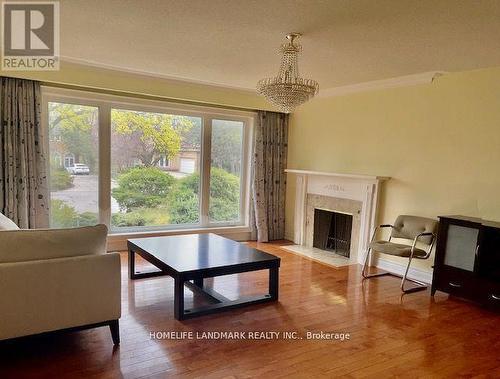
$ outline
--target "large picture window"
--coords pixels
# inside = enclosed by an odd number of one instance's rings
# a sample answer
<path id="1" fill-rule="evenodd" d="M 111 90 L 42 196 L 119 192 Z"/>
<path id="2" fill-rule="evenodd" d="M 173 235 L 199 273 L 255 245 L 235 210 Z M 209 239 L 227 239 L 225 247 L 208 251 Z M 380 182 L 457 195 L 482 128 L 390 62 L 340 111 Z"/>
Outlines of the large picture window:
<path id="1" fill-rule="evenodd" d="M 106 223 L 114 233 L 230 226 L 243 226 L 247 222 L 249 143 L 254 113 L 171 104 L 160 102 L 66 90 L 44 91 L 44 110 L 49 139 L 51 199 L 51 227 L 70 227 Z"/>

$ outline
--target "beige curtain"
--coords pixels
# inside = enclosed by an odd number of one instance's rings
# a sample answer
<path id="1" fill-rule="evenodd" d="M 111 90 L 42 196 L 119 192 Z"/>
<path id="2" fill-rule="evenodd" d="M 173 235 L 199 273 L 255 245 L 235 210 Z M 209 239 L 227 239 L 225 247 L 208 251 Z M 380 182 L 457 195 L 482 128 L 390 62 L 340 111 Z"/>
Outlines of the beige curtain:
<path id="1" fill-rule="evenodd" d="M 48 203 L 49 199 L 46 172 L 46 163 L 43 150 L 44 146 L 42 138 L 41 121 L 41 101 L 40 82 L 4 77 L 0 77 L 0 212 L 10 218 L 21 228 L 39 228 L 48 227 Z"/>
<path id="2" fill-rule="evenodd" d="M 261 243 L 284 238 L 285 220 L 285 199 L 286 177 L 285 172 L 287 157 L 288 129 L 288 114 L 260 111 L 254 135 L 254 141 L 252 198 L 252 214 L 251 223 L 255 225 L 256 238 Z"/>

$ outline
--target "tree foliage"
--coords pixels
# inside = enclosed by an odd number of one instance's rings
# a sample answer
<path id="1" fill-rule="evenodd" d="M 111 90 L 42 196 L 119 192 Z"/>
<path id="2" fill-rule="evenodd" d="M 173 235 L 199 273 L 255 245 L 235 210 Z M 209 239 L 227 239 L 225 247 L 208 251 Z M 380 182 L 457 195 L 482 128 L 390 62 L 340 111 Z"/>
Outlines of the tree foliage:
<path id="1" fill-rule="evenodd" d="M 97 146 L 98 132 L 97 128 L 98 118 L 98 108 L 71 104 L 49 102 L 49 135 L 51 140 L 60 140 L 67 152 L 75 155 L 76 162 L 88 164 L 91 170 L 95 170 L 97 163 Z"/>
<path id="2" fill-rule="evenodd" d="M 224 169 L 228 172 L 239 175 L 241 171 L 241 162 L 243 134 L 242 124 L 235 121 L 231 121 L 217 120 L 212 129 L 212 151 L 211 158 L 212 166 Z"/>
<path id="3" fill-rule="evenodd" d="M 190 144 L 199 147 L 200 133 L 200 127 L 194 127 L 193 119 L 189 117 L 156 113 L 113 109 L 111 114 L 113 135 L 112 144 L 112 150 L 113 160 L 118 163 L 119 169 L 132 167 L 134 160 L 138 160 L 141 165 L 149 167 L 156 165 L 163 155 L 172 160 L 179 153 L 183 138 L 191 139 Z M 49 131 L 51 141 L 60 141 L 67 153 L 74 153 L 77 163 L 87 163 L 93 172 L 97 166 L 98 130 L 98 109 L 94 107 L 71 104 L 49 102 Z"/>
<path id="4" fill-rule="evenodd" d="M 138 159 L 143 166 L 150 167 L 156 165 L 163 155 L 172 160 L 179 153 L 181 146 L 181 135 L 193 127 L 191 120 L 185 117 L 147 112 L 142 112 L 112 109 L 112 128 L 115 141 L 115 149 L 125 150 L 127 159 L 134 158 Z"/>

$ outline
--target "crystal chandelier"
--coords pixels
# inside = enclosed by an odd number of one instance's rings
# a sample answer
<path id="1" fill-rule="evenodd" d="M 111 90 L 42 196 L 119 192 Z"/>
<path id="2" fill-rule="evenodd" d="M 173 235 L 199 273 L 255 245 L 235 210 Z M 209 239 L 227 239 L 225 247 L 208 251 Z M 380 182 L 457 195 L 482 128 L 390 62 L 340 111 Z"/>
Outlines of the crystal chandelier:
<path id="1" fill-rule="evenodd" d="M 286 35 L 288 42 L 282 45 L 280 51 L 283 55 L 279 71 L 277 76 L 260 80 L 257 84 L 257 92 L 265 97 L 282 112 L 289 113 L 293 111 L 296 107 L 304 103 L 316 95 L 319 90 L 319 85 L 315 80 L 301 78 L 299 74 L 298 65 L 298 54 L 301 50 L 301 45 L 294 43 L 295 39 L 299 38 L 302 35 L 298 33 L 290 33 Z"/>

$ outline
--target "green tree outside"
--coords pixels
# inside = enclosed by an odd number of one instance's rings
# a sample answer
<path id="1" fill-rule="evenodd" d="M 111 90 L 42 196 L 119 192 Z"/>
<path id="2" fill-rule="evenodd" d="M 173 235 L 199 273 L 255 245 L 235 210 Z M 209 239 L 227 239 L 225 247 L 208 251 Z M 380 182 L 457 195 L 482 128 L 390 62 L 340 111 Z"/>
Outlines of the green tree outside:
<path id="1" fill-rule="evenodd" d="M 62 145 L 67 153 L 72 153 L 75 157 L 75 163 L 86 163 L 93 173 L 97 170 L 97 142 L 98 138 L 97 133 L 98 109 L 94 107 L 60 103 L 49 102 L 49 137 L 51 141 L 56 141 Z M 50 161 L 55 162 L 54 157 L 52 156 Z"/>
<path id="2" fill-rule="evenodd" d="M 123 150 L 126 154 L 125 160 L 132 158 L 138 159 L 143 167 L 155 167 L 163 155 L 169 159 L 173 158 L 180 152 L 182 137 L 182 133 L 188 133 L 193 127 L 193 122 L 187 117 L 155 113 L 113 109 L 112 112 L 112 127 L 114 138 L 117 149 Z"/>

